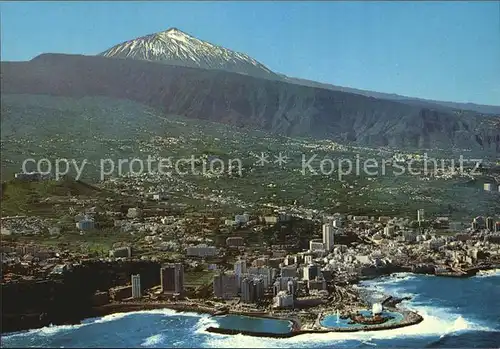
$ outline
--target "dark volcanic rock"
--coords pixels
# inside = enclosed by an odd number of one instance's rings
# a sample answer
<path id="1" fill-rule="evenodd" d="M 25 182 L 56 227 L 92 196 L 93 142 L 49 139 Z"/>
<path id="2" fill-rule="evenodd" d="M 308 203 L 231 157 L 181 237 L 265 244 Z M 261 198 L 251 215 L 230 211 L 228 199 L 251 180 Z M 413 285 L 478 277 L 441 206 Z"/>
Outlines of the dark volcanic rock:
<path id="1" fill-rule="evenodd" d="M 44 326 L 51 324 L 77 323 L 88 315 L 91 308 L 93 295 L 97 290 L 106 291 L 111 287 L 130 283 L 130 275 L 135 274 L 141 274 L 141 287 L 149 288 L 160 284 L 160 263 L 141 261 L 105 262 L 92 261 L 77 266 L 62 278 L 38 281 L 24 281 L 7 283 L 2 285 L 2 299 L 7 301 L 2 302 L 2 333 L 16 331 Z"/>

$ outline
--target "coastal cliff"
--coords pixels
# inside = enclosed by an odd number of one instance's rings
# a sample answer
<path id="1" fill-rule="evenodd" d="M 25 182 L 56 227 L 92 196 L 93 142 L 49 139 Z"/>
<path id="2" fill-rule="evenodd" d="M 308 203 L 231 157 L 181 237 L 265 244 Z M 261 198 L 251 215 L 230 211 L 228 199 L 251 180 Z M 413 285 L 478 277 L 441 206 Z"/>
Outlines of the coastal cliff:
<path id="1" fill-rule="evenodd" d="M 92 308 L 94 304 L 94 294 L 98 291 L 107 292 L 111 287 L 129 284 L 131 274 L 141 274 L 141 285 L 143 289 L 152 287 L 160 283 L 160 263 L 145 261 L 119 261 L 115 262 L 87 261 L 77 265 L 63 275 L 54 276 L 46 280 L 24 280 L 2 284 L 2 299 L 10 301 L 2 303 L 2 333 L 42 327 L 52 324 L 56 325 L 72 323 L 77 323 L 92 314 Z"/>

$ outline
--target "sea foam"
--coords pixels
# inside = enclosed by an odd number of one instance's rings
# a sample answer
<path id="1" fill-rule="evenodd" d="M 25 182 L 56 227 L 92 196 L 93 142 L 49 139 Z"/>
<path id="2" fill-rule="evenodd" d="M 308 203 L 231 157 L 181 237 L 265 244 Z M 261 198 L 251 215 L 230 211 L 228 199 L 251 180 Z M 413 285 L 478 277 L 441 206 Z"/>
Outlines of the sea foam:
<path id="1" fill-rule="evenodd" d="M 162 343 L 165 338 L 163 334 L 158 334 L 148 337 L 142 344 L 141 342 L 141 346 L 147 347 L 152 346 L 157 346 Z"/>
<path id="2" fill-rule="evenodd" d="M 492 269 L 490 270 L 483 270 L 479 271 L 475 277 L 479 278 L 492 277 L 496 277 L 500 276 L 500 269 Z"/>
<path id="3" fill-rule="evenodd" d="M 405 302 L 404 306 L 419 313 L 423 317 L 423 321 L 418 324 L 400 328 L 380 331 L 352 332 L 333 332 L 321 334 L 306 334 L 284 339 L 260 338 L 241 335 L 232 336 L 222 335 L 213 335 L 205 344 L 210 347 L 289 347 L 310 347 L 312 342 L 316 345 L 338 345 L 343 342 L 350 341 L 358 341 L 362 344 L 374 346 L 374 341 L 403 338 L 441 337 L 465 331 L 496 331 L 496 330 L 480 324 L 470 319 L 466 318 L 461 314 L 457 314 L 454 309 L 410 301 Z M 364 287 L 368 288 L 373 291 L 400 297 L 407 296 L 415 296 L 415 294 L 407 291 L 404 285 L 405 282 L 418 276 L 400 273 L 390 277 L 364 283 Z"/>

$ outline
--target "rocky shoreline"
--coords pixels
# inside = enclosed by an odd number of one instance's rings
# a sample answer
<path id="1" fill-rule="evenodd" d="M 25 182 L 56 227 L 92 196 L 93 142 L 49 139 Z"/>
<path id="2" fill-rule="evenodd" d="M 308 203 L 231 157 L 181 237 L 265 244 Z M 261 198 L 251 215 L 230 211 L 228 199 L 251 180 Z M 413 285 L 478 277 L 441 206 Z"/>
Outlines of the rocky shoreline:
<path id="1" fill-rule="evenodd" d="M 53 325 L 69 325 L 78 324 L 85 319 L 104 316 L 118 313 L 144 311 L 158 309 L 169 309 L 181 312 L 190 312 L 213 315 L 217 312 L 215 308 L 203 305 L 184 302 L 162 302 L 143 301 L 139 302 L 130 302 L 110 303 L 99 306 L 91 306 L 78 308 L 78 312 L 69 313 L 65 312 L 60 314 L 57 319 L 46 316 L 42 313 L 33 311 L 20 313 L 2 312 L 2 325 L 1 334 L 21 331 Z M 271 318 L 283 320 L 289 320 L 295 323 L 295 330 L 293 335 L 304 333 L 340 332 L 345 331 L 349 332 L 367 330 L 376 330 L 403 327 L 418 323 L 422 320 L 419 314 L 412 312 L 415 316 L 409 323 L 397 324 L 393 324 L 388 327 L 383 324 L 379 327 L 371 326 L 370 328 L 342 329 L 296 329 L 305 327 L 284 316 L 278 316 L 265 312 L 242 312 L 230 311 L 229 314 Z M 475 268 L 465 273 L 466 277 L 476 275 L 479 270 L 498 269 L 499 265 L 489 265 Z M 384 306 L 388 308 L 392 308 L 404 298 L 399 298 L 390 296 L 384 302 Z M 459 277 L 464 277 L 464 273 L 459 275 L 438 275 L 436 276 Z M 222 329 L 213 329 L 208 332 L 222 331 Z M 413 274 L 428 274 L 421 271 Z M 369 279 L 374 279 L 380 276 L 374 276 Z M 2 287 L 2 293 L 4 293 L 4 287 Z M 398 309 L 399 313 L 404 310 Z M 73 305 L 75 299 L 72 297 Z M 254 335 L 261 336 L 258 333 Z"/>

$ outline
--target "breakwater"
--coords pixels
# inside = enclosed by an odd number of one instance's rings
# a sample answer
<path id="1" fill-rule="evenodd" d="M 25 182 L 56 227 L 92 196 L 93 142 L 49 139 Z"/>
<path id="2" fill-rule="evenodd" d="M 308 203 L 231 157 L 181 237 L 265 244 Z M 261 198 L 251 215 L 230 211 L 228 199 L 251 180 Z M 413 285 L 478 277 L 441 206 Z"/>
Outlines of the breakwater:
<path id="1" fill-rule="evenodd" d="M 288 338 L 305 334 L 321 334 L 335 332 L 349 332 L 372 331 L 378 331 L 394 329 L 415 325 L 423 321 L 423 317 L 416 313 L 411 311 L 404 311 L 404 320 L 399 323 L 387 324 L 367 325 L 358 327 L 342 328 L 341 327 L 328 329 L 327 328 L 311 329 L 304 330 L 296 329 L 286 333 L 278 333 L 262 332 L 243 330 L 231 329 L 216 327 L 208 327 L 205 331 L 212 333 L 231 335 L 235 335 L 240 334 L 257 337 L 280 338 Z M 277 320 L 287 320 L 289 319 L 275 318 Z"/>

